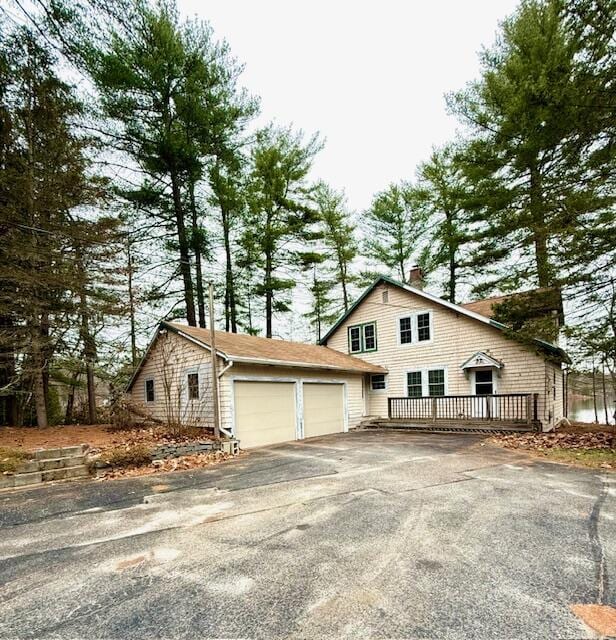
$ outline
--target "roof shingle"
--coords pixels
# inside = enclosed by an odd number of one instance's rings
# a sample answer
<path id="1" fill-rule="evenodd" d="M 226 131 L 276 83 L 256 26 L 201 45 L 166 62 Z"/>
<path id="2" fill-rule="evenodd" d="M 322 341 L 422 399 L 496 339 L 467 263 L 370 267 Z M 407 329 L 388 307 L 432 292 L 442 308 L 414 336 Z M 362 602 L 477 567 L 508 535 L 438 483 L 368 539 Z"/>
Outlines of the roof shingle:
<path id="1" fill-rule="evenodd" d="M 215 331 L 216 349 L 232 360 L 268 364 L 272 364 L 292 366 L 304 366 L 362 373 L 387 373 L 385 368 L 367 362 L 359 358 L 342 353 L 327 347 L 309 344 L 260 337 L 243 334 L 238 334 Z M 188 335 L 207 346 L 211 345 L 210 333 L 208 329 L 193 327 L 176 323 L 164 322 L 163 324 L 174 330 Z"/>

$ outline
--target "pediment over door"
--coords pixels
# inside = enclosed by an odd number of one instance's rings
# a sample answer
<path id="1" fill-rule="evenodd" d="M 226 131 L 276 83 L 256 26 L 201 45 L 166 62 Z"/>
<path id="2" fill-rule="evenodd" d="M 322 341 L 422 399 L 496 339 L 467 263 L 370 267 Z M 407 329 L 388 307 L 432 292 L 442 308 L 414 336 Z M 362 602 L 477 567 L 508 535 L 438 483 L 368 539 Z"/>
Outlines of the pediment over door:
<path id="1" fill-rule="evenodd" d="M 480 351 L 474 354 L 461 365 L 461 369 L 466 372 L 473 369 L 491 367 L 497 369 L 500 373 L 500 369 L 504 366 L 503 363 L 484 352 Z"/>

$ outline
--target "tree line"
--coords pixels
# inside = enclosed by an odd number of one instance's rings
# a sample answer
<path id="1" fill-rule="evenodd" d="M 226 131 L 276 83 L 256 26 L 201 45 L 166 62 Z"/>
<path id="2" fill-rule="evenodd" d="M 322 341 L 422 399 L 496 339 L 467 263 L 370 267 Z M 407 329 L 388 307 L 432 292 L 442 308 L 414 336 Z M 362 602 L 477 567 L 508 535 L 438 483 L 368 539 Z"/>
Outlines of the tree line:
<path id="1" fill-rule="evenodd" d="M 303 296 L 309 306 L 303 319 L 317 340 L 375 273 L 388 273 L 406 282 L 411 265 L 420 264 L 431 287 L 449 301 L 534 288 L 555 292 L 570 321 L 569 334 L 580 354 L 596 356 L 614 376 L 616 372 L 614 161 L 616 113 L 614 42 L 616 8 L 614 0 L 526 0 L 501 26 L 496 43 L 482 52 L 480 77 L 446 99 L 461 125 L 457 139 L 433 152 L 408 180 L 383 187 L 365 212 L 350 211 L 344 192 L 310 179 L 313 161 L 324 145 L 321 138 L 279 123 L 256 126 L 261 104 L 241 86 L 242 65 L 205 21 L 182 19 L 173 0 L 53 0 L 21 2 L 1 15 L 0 87 L 0 423 L 72 421 L 74 392 L 85 386 L 88 412 L 78 418 L 96 421 L 95 377 L 123 380 L 136 365 L 154 317 L 183 318 L 191 325 L 206 327 L 206 283 L 215 281 L 220 329 L 276 336 Z M 70 389 L 61 411 L 54 395 L 55 381 Z M 527 309 L 501 310 L 524 320 Z"/>

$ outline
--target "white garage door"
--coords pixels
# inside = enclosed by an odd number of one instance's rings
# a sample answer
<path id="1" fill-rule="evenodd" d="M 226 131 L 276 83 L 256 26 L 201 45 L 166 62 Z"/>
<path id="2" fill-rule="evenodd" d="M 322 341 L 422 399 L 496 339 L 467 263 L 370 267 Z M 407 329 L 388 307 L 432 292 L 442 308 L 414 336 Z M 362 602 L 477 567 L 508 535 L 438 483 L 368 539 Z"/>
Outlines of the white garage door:
<path id="1" fill-rule="evenodd" d="M 295 385 L 289 382 L 260 382 L 236 381 L 234 385 L 235 403 L 235 435 L 239 439 L 241 448 L 248 448 L 288 441 L 296 439 L 296 408 Z"/>
<path id="2" fill-rule="evenodd" d="M 303 388 L 304 418 L 304 438 L 342 432 L 344 428 L 344 389 L 342 384 L 304 383 Z"/>

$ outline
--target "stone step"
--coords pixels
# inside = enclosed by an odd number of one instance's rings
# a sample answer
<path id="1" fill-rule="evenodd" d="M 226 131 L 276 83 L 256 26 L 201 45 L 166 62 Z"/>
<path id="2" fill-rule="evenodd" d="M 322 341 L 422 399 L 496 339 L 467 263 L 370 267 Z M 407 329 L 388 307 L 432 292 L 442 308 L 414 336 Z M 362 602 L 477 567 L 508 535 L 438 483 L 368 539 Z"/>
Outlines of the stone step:
<path id="1" fill-rule="evenodd" d="M 66 458 L 84 455 L 85 449 L 85 445 L 77 445 L 75 446 L 71 446 L 48 449 L 39 449 L 33 453 L 35 460 L 42 460 Z"/>
<path id="2" fill-rule="evenodd" d="M 81 455 L 78 456 L 46 459 L 40 460 L 34 460 L 18 464 L 15 472 L 20 473 L 26 473 L 40 471 L 44 471 L 74 466 L 83 465 L 85 461 L 85 456 Z"/>
<path id="3" fill-rule="evenodd" d="M 42 474 L 42 482 L 62 480 L 71 478 L 84 477 L 89 475 L 88 467 L 82 464 L 74 466 L 48 470 L 40 472 Z"/>
<path id="4" fill-rule="evenodd" d="M 42 472 L 38 471 L 37 472 L 21 473 L 17 474 L 13 476 L 13 482 L 12 486 L 17 487 L 25 486 L 33 484 L 37 484 L 42 482 Z"/>

